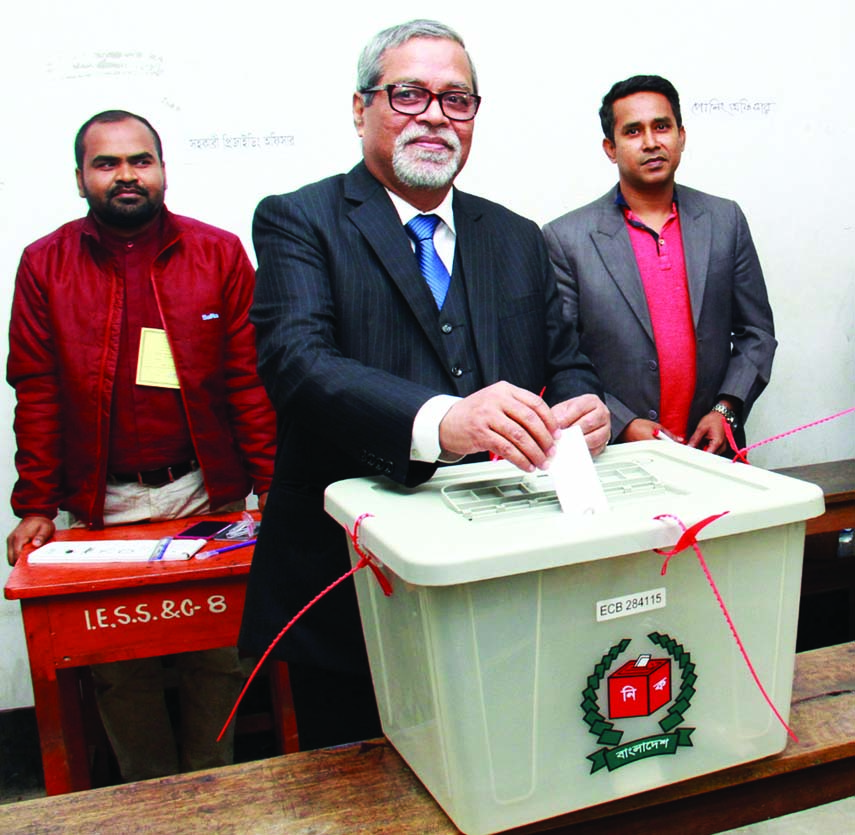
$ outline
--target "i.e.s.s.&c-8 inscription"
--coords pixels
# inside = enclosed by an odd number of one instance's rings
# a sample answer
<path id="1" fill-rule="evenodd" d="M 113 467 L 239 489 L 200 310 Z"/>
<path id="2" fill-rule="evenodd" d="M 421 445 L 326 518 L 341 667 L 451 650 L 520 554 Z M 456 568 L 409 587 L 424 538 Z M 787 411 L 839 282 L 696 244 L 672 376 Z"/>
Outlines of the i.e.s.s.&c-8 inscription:
<path id="1" fill-rule="evenodd" d="M 224 614 L 228 608 L 226 598 L 221 594 L 209 596 L 199 603 L 188 597 L 178 600 L 164 599 L 159 601 L 143 602 L 134 606 L 120 605 L 111 608 L 101 607 L 83 610 L 85 628 L 90 631 L 107 628 L 117 628 L 134 624 L 145 624 L 160 620 L 171 620 L 179 618 L 191 618 L 201 613 Z"/>

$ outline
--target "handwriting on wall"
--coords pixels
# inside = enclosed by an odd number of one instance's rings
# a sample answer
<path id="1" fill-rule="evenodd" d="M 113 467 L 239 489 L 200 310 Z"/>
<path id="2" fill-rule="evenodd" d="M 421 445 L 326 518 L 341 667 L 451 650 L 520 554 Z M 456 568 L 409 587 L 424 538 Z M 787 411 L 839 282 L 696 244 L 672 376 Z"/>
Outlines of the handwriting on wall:
<path id="1" fill-rule="evenodd" d="M 59 58 L 48 63 L 46 68 L 49 76 L 72 79 L 99 76 L 161 76 L 164 71 L 164 57 L 159 54 L 140 51 L 126 51 L 115 50 L 94 52 L 90 54 Z"/>
<path id="2" fill-rule="evenodd" d="M 752 114 L 765 116 L 769 115 L 775 106 L 775 102 L 767 101 L 750 101 L 744 98 L 737 101 L 727 102 L 716 98 L 705 101 L 697 101 L 692 104 L 691 110 L 692 114 L 716 114 L 720 113 L 732 116 L 740 116 Z"/>
<path id="3" fill-rule="evenodd" d="M 201 151 L 208 151 L 221 149 L 234 150 L 275 149 L 295 146 L 295 136 L 290 134 L 279 134 L 272 132 L 261 136 L 251 133 L 232 134 L 226 133 L 214 133 L 204 137 L 189 138 L 188 142 L 191 149 Z"/>

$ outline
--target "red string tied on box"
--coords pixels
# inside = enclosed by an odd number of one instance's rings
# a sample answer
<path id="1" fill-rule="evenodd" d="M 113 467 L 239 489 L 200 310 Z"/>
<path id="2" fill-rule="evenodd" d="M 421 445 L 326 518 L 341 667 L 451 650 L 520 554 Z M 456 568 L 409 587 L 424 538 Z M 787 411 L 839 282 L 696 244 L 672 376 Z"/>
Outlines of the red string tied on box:
<path id="1" fill-rule="evenodd" d="M 666 557 L 661 569 L 662 577 L 666 574 L 668 563 L 672 557 L 691 547 L 694 551 L 747 667 L 758 689 L 776 717 L 792 740 L 798 744 L 799 739 L 783 718 L 771 699 L 761 681 L 750 659 L 731 616 L 714 580 L 695 536 L 705 527 L 730 512 L 724 512 L 706 517 L 688 528 L 678 517 L 664 513 L 653 518 L 659 521 L 670 520 L 676 522 L 683 532 L 675 546 L 671 550 L 653 549 Z"/>
<path id="2" fill-rule="evenodd" d="M 353 531 L 346 529 L 354 550 L 360 558 L 356 565 L 343 575 L 337 579 L 318 594 L 295 615 L 291 619 L 273 640 L 255 666 L 250 674 L 217 738 L 218 742 L 222 740 L 229 726 L 234 719 L 241 701 L 258 672 L 278 642 L 305 613 L 328 593 L 358 571 L 367 566 L 371 569 L 386 597 L 391 596 L 393 592 L 392 586 L 389 580 L 383 573 L 372 554 L 363 548 L 359 541 L 359 528 L 363 521 L 374 514 L 364 513 L 357 518 L 354 524 Z"/>
<path id="3" fill-rule="evenodd" d="M 737 445 L 730 425 L 722 414 L 721 419 L 723 423 L 726 438 L 731 448 L 735 453 L 733 463 L 740 461 L 747 464 L 749 463 L 747 456 L 748 451 L 768 443 L 779 440 L 806 429 L 811 428 L 855 412 L 855 405 L 836 413 L 802 425 L 739 449 Z"/>
<path id="4" fill-rule="evenodd" d="M 357 518 L 352 532 L 346 529 L 354 550 L 360 557 L 360 561 L 350 573 L 354 573 L 367 565 L 371 570 L 378 582 L 385 596 L 389 597 L 394 593 L 391 584 L 379 566 L 374 555 L 364 549 L 360 543 L 358 537 L 358 531 L 363 520 L 374 515 L 369 513 L 364 513 Z"/>
<path id="5" fill-rule="evenodd" d="M 736 453 L 731 463 L 743 462 L 741 463 L 750 464 L 747 455 L 748 447 L 743 448 L 739 448 L 736 442 L 731 425 L 723 415 L 719 415 L 723 424 L 726 439 L 731 449 Z"/>

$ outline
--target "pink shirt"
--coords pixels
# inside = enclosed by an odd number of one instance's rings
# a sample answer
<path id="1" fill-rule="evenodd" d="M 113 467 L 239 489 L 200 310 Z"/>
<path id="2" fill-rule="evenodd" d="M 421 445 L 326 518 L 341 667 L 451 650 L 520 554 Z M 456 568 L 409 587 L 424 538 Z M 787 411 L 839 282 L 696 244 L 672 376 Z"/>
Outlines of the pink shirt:
<path id="1" fill-rule="evenodd" d="M 696 380 L 696 345 L 677 204 L 675 203 L 659 234 L 645 225 L 627 206 L 623 207 L 627 228 L 636 258 L 645 292 L 658 356 L 660 387 L 659 421 L 670 433 L 686 438 L 689 412 L 694 393 Z"/>

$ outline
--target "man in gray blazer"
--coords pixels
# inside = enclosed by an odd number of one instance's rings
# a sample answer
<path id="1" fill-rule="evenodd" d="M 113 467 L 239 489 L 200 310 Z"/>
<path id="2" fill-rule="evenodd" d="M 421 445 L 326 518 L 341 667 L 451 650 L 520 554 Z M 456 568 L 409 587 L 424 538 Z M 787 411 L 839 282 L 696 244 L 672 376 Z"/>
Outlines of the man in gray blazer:
<path id="1" fill-rule="evenodd" d="M 712 452 L 727 452 L 722 416 L 737 430 L 737 440 L 744 441 L 742 427 L 754 402 L 768 383 L 777 342 L 763 275 L 745 217 L 737 204 L 674 183 L 685 142 L 678 95 L 672 84 L 659 76 L 636 76 L 615 84 L 604 98 L 600 112 L 605 153 L 618 167 L 619 185 L 599 199 L 548 224 L 543 230 L 558 277 L 565 316 L 577 327 L 583 352 L 593 360 L 605 388 L 615 441 L 631 441 L 666 436 Z"/>
<path id="2" fill-rule="evenodd" d="M 323 511 L 323 488 L 339 479 L 380 474 L 409 487 L 429 479 L 439 464 L 493 452 L 527 471 L 547 466 L 561 429 L 578 423 L 593 454 L 603 451 L 609 437 L 609 417 L 592 364 L 579 352 L 575 333 L 563 317 L 546 246 L 536 225 L 498 205 L 451 188 L 467 158 L 479 101 L 474 70 L 459 35 L 435 21 L 414 21 L 379 33 L 362 52 L 352 115 L 363 149 L 363 161 L 349 172 L 260 202 L 252 230 L 259 263 L 252 319 L 256 328 L 260 374 L 278 414 L 278 457 L 249 579 L 240 645 L 259 654 L 297 611 L 349 569 L 346 532 Z M 379 728 L 353 586 L 350 580 L 322 599 L 287 633 L 274 654 L 288 661 L 302 749 L 324 746 L 375 736 Z M 414 521 L 414 536 L 431 535 Z"/>

